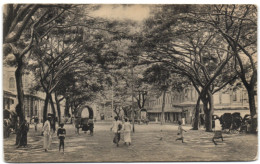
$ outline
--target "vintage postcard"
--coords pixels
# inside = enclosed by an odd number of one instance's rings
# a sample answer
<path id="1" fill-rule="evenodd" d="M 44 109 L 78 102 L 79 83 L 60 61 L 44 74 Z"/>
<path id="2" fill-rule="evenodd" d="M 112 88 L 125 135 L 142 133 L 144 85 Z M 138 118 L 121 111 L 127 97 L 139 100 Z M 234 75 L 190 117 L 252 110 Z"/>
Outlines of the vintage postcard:
<path id="1" fill-rule="evenodd" d="M 10 4 L 3 5 L 3 111 L 3 160 L 8 163 L 95 162 L 164 162 L 225 161 L 252 161 L 257 160 L 258 149 L 257 100 L 257 6 L 248 4 L 216 4 L 212 5 L 170 4 Z"/>

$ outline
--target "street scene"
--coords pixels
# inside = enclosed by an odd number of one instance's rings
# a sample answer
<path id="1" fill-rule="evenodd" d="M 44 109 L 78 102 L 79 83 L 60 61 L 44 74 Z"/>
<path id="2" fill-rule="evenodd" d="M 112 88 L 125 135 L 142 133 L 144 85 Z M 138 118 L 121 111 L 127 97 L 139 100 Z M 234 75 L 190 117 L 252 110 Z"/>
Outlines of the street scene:
<path id="1" fill-rule="evenodd" d="M 3 151 L 4 161 L 13 163 L 72 162 L 145 162 L 238 161 L 254 161 L 258 159 L 257 60 L 257 7 L 253 5 L 191 5 L 159 4 L 155 5 L 115 4 L 4 4 L 3 8 Z"/>
<path id="2" fill-rule="evenodd" d="M 218 141 L 219 145 L 215 146 L 211 141 L 213 134 L 205 132 L 204 130 L 194 131 L 189 131 L 190 126 L 183 127 L 188 131 L 185 135 L 185 142 L 183 145 L 180 141 L 176 141 L 178 128 L 176 125 L 168 124 L 162 126 L 159 124 L 152 123 L 148 125 L 136 125 L 136 132 L 132 134 L 132 145 L 126 145 L 121 140 L 118 147 L 112 143 L 113 133 L 109 130 L 111 126 L 109 122 L 100 122 L 95 123 L 95 131 L 93 136 L 80 131 L 80 135 L 76 135 L 73 125 L 67 124 L 65 127 L 68 132 L 65 141 L 65 154 L 58 152 L 58 139 L 55 135 L 50 151 L 46 153 L 44 152 L 42 142 L 42 136 L 40 136 L 40 132 L 36 132 L 31 128 L 28 134 L 28 146 L 25 148 L 16 149 L 14 145 L 15 139 L 13 135 L 9 140 L 4 140 L 5 160 L 15 162 L 28 162 L 30 158 L 30 162 L 104 162 L 108 161 L 115 162 L 125 161 L 129 162 L 134 161 L 199 161 L 231 161 L 245 161 L 254 159 L 256 157 L 257 147 L 257 137 L 254 135 L 224 134 L 224 142 Z M 162 128 L 162 133 L 159 132 Z"/>

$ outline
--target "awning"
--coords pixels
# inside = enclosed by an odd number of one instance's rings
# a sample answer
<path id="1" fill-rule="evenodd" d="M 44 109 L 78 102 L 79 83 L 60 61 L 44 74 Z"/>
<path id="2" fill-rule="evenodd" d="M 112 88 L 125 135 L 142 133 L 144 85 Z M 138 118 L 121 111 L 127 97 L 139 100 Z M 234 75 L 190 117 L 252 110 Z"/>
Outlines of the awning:
<path id="1" fill-rule="evenodd" d="M 174 104 L 171 106 L 176 107 L 183 107 L 196 106 L 196 102 L 192 101 L 186 101 L 178 104 Z"/>
<path id="2" fill-rule="evenodd" d="M 4 97 L 9 98 L 16 98 L 16 94 L 10 91 L 5 91 L 4 89 Z"/>
<path id="3" fill-rule="evenodd" d="M 180 108 L 165 108 L 164 111 L 166 113 L 173 113 L 182 112 L 182 109 Z M 162 112 L 162 108 L 151 108 L 153 109 L 149 109 L 148 108 L 147 113 L 161 113 Z"/>
<path id="4" fill-rule="evenodd" d="M 214 106 L 214 109 L 217 110 L 249 110 L 249 108 L 248 107 L 236 106 Z"/>

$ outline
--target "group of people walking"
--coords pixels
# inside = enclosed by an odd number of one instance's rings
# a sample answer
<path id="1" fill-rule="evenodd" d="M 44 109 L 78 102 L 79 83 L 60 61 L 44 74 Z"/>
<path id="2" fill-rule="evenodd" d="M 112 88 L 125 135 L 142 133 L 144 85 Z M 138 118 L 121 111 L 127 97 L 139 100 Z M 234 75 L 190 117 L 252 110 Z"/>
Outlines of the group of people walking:
<path id="1" fill-rule="evenodd" d="M 130 123 L 128 118 L 124 118 L 123 122 L 118 116 L 115 116 L 110 129 L 114 134 L 113 140 L 113 144 L 114 142 L 118 148 L 119 144 L 119 140 L 120 141 L 122 136 L 123 141 L 125 145 L 131 145 L 131 135 L 132 127 Z M 47 119 L 44 123 L 42 130 L 44 137 L 44 142 L 43 146 L 46 153 L 50 148 L 52 143 L 52 139 L 55 132 L 55 127 L 53 127 L 53 121 L 52 119 L 49 115 Z M 61 121 L 59 129 L 57 131 L 57 135 L 60 142 L 59 145 L 59 152 L 61 149 L 62 148 L 64 153 L 64 142 L 66 134 L 66 131 L 64 127 L 64 123 L 62 122 Z M 215 130 L 215 134 L 212 140 L 215 145 L 216 145 L 215 139 L 217 139 L 221 138 L 223 142 L 223 138 L 221 130 L 221 126 L 217 118 L 216 121 Z M 175 140 L 181 140 L 183 144 L 184 142 L 184 133 L 182 132 L 187 132 L 183 129 L 181 121 L 180 123 L 179 121 L 178 133 L 177 135 L 181 136 Z"/>
<path id="2" fill-rule="evenodd" d="M 123 123 L 117 115 L 116 117 L 115 115 L 114 120 L 112 124 L 111 131 L 115 132 L 114 133 L 113 143 L 114 143 L 118 146 L 119 146 L 119 142 L 121 138 L 121 134 L 123 134 L 124 142 L 124 143 L 129 145 L 130 147 L 131 143 L 131 133 L 132 127 L 127 117 L 126 119 L 125 117 L 124 121 Z"/>

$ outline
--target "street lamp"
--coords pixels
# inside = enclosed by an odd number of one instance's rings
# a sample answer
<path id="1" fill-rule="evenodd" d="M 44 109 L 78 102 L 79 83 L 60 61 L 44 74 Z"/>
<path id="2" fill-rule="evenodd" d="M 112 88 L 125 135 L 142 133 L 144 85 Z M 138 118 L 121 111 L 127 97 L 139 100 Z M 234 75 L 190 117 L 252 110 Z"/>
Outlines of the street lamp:
<path id="1" fill-rule="evenodd" d="M 112 101 L 111 105 L 112 111 L 112 120 L 113 118 L 113 112 L 114 114 L 113 110 L 114 106 L 113 97 L 113 79 L 112 81 Z"/>
<path id="2" fill-rule="evenodd" d="M 134 119 L 134 90 L 133 92 L 134 79 L 133 64 L 133 60 L 131 60 L 131 70 L 132 82 L 131 86 L 132 98 L 132 120 L 133 128 L 133 132 L 135 132 L 134 125 L 135 120 Z"/>

